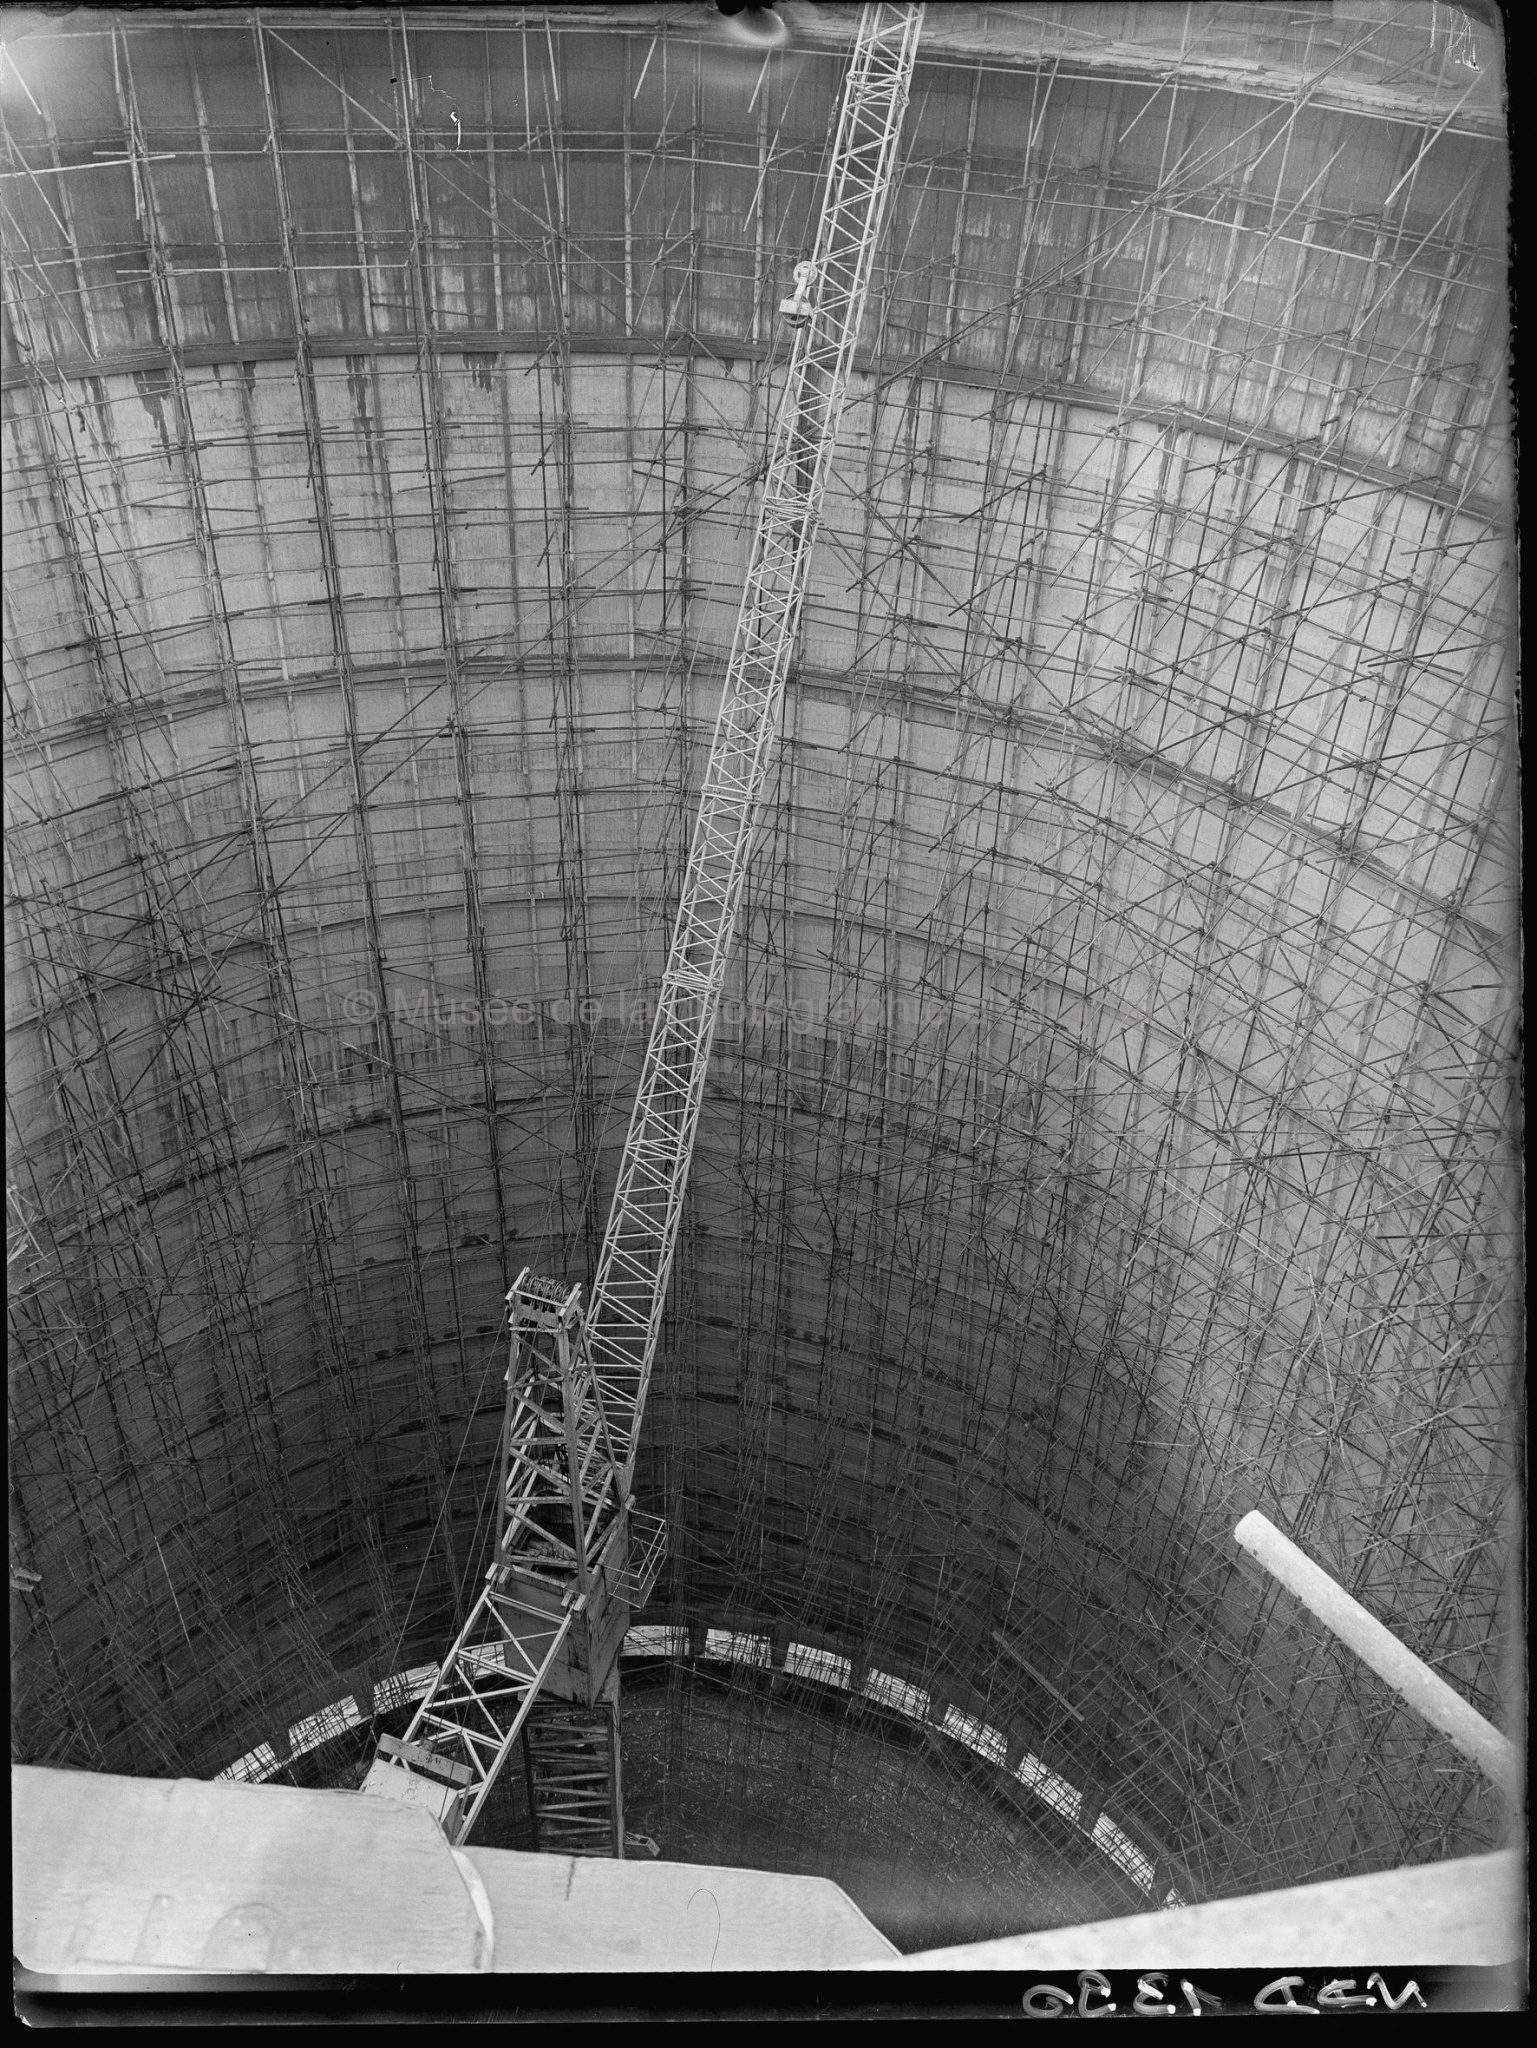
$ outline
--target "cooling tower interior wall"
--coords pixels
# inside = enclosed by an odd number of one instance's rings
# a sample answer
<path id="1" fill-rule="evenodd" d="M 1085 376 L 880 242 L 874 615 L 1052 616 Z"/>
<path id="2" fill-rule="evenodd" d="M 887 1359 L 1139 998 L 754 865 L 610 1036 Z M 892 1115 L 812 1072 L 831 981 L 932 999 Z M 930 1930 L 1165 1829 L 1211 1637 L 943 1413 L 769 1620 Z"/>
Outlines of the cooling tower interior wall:
<path id="1" fill-rule="evenodd" d="M 1203 1896 L 1426 1859 L 1495 1842 L 1504 1823 L 1479 1778 L 1234 1548 L 1232 1523 L 1259 1506 L 1496 1720 L 1510 1709 L 1517 1274 L 1511 524 L 1501 40 L 1474 12 L 1445 7 L 931 8 L 706 1100 L 640 1477 L 673 1542 L 648 1622 L 791 1637 L 898 1677 L 1046 1759 Z M 482 1567 L 502 1391 L 501 1298 L 520 1268 L 585 1280 L 595 1261 L 735 617 L 794 261 L 803 253 L 853 11 L 803 8 L 771 57 L 724 40 L 713 8 L 72 13 L 4 31 L 7 830 L 15 1729 L 28 1759 L 203 1776 L 329 1701 L 441 1653 Z"/>

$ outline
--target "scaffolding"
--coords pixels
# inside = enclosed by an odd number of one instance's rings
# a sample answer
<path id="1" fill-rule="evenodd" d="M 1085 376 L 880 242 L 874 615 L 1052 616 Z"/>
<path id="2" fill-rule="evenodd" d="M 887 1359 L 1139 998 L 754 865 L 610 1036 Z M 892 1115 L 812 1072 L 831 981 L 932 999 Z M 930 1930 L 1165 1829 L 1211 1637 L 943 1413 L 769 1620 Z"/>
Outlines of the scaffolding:
<path id="1" fill-rule="evenodd" d="M 717 1036 L 636 1486 L 674 1532 L 651 1622 L 821 1643 L 998 1730 L 1088 1799 L 1072 1824 L 1035 1797 L 1005 1824 L 1100 1876 L 1089 1806 L 1211 1896 L 1484 1846 L 1503 1823 L 1476 1779 L 1232 1554 L 1231 1524 L 1258 1505 L 1493 1719 L 1508 1694 L 1516 1286 L 1509 444 L 1498 53 L 1429 28 L 1264 8 L 1265 80 L 1248 83 L 1192 13 L 1183 49 L 1039 11 L 933 25 L 813 567 L 783 748 Z M 18 1728 L 30 1754 L 118 1769 L 215 1771 L 264 1742 L 279 1768 L 318 1709 L 349 1697 L 363 1720 L 461 1621 L 491 1524 L 506 1292 L 516 1271 L 581 1272 L 636 1087 L 745 566 L 744 517 L 774 411 L 770 334 L 803 248 L 843 50 L 833 10 L 794 50 L 725 67 L 664 9 L 619 35 L 555 8 L 501 20 L 91 17 L 7 45 L 4 210 L 12 1061 Z M 756 1757 L 793 1833 L 817 1798 L 762 1762 L 763 1672 L 704 1659 L 728 1798 Z M 697 1674 L 672 1666 L 663 1775 L 685 1805 Z M 910 1724 L 874 1718 L 859 1733 L 908 1771 Z"/>

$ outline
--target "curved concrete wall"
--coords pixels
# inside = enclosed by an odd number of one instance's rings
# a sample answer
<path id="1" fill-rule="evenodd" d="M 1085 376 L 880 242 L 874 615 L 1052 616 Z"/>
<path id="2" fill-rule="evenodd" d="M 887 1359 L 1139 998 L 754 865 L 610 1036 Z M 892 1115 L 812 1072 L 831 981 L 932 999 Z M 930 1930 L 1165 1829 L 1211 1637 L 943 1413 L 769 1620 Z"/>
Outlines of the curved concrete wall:
<path id="1" fill-rule="evenodd" d="M 960 63 L 940 38 L 922 72 L 699 1145 L 643 1480 L 677 1532 L 659 1619 L 740 1607 L 975 1699 L 983 1724 L 1051 1721 L 1107 1801 L 1185 1855 L 1204 1889 L 1277 1882 L 1487 1837 L 1494 1815 L 1436 1745 L 1276 1601 L 1228 1540 L 1236 1515 L 1260 1504 L 1487 1710 L 1499 1707 L 1512 1310 L 1512 874 L 1502 159 L 1486 123 L 1425 96 L 1370 115 L 1309 92 L 1305 53 L 1276 58 L 1292 84 L 1079 75 L 1004 49 Z M 28 172 L 7 184 L 13 1189 L 19 1554 L 28 1570 L 19 1718 L 32 1752 L 123 1769 L 217 1769 L 248 1740 L 437 1653 L 480 1551 L 500 1400 L 499 1297 L 519 1265 L 582 1277 L 602 1220 L 730 631 L 772 375 L 773 309 L 801 239 L 840 58 L 810 38 L 765 68 L 713 41 L 710 22 L 555 14 L 546 29 L 433 17 L 89 18 L 41 27 L 8 50 L 6 112 Z"/>

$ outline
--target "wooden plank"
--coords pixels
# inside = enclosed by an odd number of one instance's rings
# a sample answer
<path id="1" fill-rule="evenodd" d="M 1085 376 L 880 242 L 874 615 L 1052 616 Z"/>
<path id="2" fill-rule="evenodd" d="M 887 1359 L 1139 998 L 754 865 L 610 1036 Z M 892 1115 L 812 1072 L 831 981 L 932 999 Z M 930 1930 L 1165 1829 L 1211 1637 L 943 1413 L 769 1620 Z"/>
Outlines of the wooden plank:
<path id="1" fill-rule="evenodd" d="M 468 1767 L 456 1764 L 440 1756 L 424 1745 L 408 1743 L 387 1733 L 379 1737 L 378 1748 L 380 1753 L 398 1756 L 414 1768 L 444 1779 L 457 1786 L 464 1786 L 473 1782 L 474 1774 Z"/>

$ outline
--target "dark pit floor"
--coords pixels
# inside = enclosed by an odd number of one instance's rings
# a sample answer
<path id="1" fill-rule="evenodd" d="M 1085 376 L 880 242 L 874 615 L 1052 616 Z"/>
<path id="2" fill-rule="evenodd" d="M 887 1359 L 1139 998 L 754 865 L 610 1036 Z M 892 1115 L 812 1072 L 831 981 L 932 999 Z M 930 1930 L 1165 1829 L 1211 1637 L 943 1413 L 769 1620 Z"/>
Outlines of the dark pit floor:
<path id="1" fill-rule="evenodd" d="M 623 1708 L 627 1826 L 655 1838 L 668 1859 L 825 1876 L 838 1883 L 880 1930 L 903 1951 L 1097 1918 L 1142 1909 L 1142 1896 L 1096 1869 L 1098 1852 L 1050 1841 L 1029 1815 L 954 1768 L 955 1747 L 808 1688 L 776 1695 L 766 1682 L 729 1684 L 674 1668 L 647 1682 L 627 1682 Z"/>

